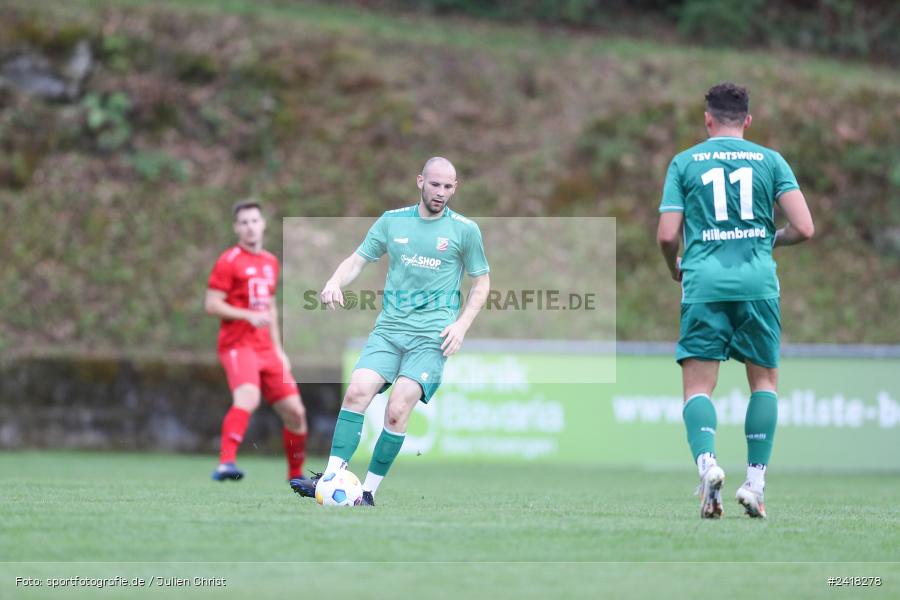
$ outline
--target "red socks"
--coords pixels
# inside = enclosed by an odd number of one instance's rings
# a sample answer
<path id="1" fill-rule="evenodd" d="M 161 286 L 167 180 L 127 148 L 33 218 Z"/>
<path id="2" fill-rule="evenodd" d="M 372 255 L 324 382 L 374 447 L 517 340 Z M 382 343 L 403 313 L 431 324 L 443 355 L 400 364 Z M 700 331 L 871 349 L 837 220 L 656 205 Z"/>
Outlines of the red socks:
<path id="1" fill-rule="evenodd" d="M 307 435 L 294 433 L 283 427 L 283 437 L 284 449 L 288 464 L 288 479 L 293 478 L 300 477 L 303 473 L 302 469 L 305 457 L 305 447 Z"/>
<path id="2" fill-rule="evenodd" d="M 221 438 L 220 463 L 235 463 L 237 451 L 242 441 L 250 419 L 250 413 L 242 409 L 232 406 L 225 416 L 223 421 Z M 283 427 L 283 439 L 284 449 L 288 464 L 288 478 L 301 477 L 305 454 L 306 434 L 296 434 Z"/>
<path id="3" fill-rule="evenodd" d="M 220 454 L 220 463 L 234 463 L 236 460 L 237 451 L 248 425 L 250 417 L 250 413 L 242 409 L 232 406 L 224 418 L 222 428 Z"/>

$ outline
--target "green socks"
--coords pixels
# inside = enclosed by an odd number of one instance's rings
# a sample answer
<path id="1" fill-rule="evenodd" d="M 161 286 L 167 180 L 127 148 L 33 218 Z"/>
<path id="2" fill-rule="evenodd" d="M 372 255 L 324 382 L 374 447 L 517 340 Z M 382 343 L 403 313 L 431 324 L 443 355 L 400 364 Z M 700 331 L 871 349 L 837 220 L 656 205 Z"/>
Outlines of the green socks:
<path id="1" fill-rule="evenodd" d="M 683 416 L 687 433 L 687 437 L 695 463 L 701 454 L 706 453 L 715 454 L 715 436 L 717 424 L 717 418 L 715 408 L 707 394 L 696 394 L 687 400 L 683 409 Z"/>
<path id="2" fill-rule="evenodd" d="M 771 391 L 758 391 L 751 394 L 744 425 L 748 451 L 748 465 L 767 465 L 771 456 L 777 420 L 778 408 L 777 395 Z"/>
<path id="3" fill-rule="evenodd" d="M 364 415 L 349 410 L 341 409 L 338 416 L 334 432 L 331 451 L 331 456 L 337 456 L 345 462 L 349 462 L 360 442 L 364 419 Z"/>
<path id="4" fill-rule="evenodd" d="M 770 460 L 777 421 L 778 406 L 777 395 L 771 391 L 758 391 L 751 394 L 745 420 L 745 433 L 747 441 L 748 455 L 747 463 L 751 465 L 767 465 Z M 715 438 L 717 419 L 715 408 L 707 394 L 697 394 L 688 399 L 682 411 L 688 439 L 695 463 L 700 454 L 706 453 L 715 454 Z"/>
<path id="5" fill-rule="evenodd" d="M 334 432 L 328 467 L 326 471 L 336 470 L 341 467 L 341 462 L 348 464 L 359 444 L 364 421 L 364 414 L 342 409 L 339 413 Z M 398 434 L 384 428 L 376 443 L 369 467 L 369 473 L 378 476 L 378 480 L 386 475 L 399 453 L 405 438 L 405 434 Z M 365 489 L 374 490 L 375 485 Z"/>
<path id="6" fill-rule="evenodd" d="M 399 434 L 391 432 L 384 428 L 378 439 L 374 449 L 373 456 L 368 469 L 370 473 L 383 477 L 387 474 L 392 464 L 398 455 L 405 438 L 405 434 Z"/>

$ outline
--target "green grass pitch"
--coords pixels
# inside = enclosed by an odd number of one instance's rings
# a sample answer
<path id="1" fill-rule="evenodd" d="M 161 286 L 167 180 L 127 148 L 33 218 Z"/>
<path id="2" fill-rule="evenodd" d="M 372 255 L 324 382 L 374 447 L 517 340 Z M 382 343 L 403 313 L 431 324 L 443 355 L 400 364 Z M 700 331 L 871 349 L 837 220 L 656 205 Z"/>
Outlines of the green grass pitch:
<path id="1" fill-rule="evenodd" d="M 888 473 L 851 474 L 793 473 L 773 469 L 768 482 L 769 521 L 753 521 L 743 516 L 731 496 L 744 475 L 738 466 L 728 470 L 726 516 L 720 521 L 700 521 L 693 491 L 695 476 L 689 463 L 680 472 L 537 465 L 435 464 L 425 458 L 402 457 L 382 487 L 376 509 L 327 509 L 292 494 L 285 482 L 282 459 L 250 456 L 239 462 L 248 475 L 245 481 L 216 483 L 208 479 L 215 457 L 151 454 L 0 452 L 0 598 L 145 597 L 279 597 L 331 593 L 331 597 L 368 596 L 417 590 L 417 597 L 597 597 L 666 597 L 695 596 L 700 579 L 713 579 L 724 598 L 752 597 L 765 582 L 768 597 L 814 598 L 824 596 L 898 597 L 900 590 L 900 476 Z M 57 589 L 16 586 L 16 577 L 115 577 L 226 577 L 227 588 Z M 880 576 L 881 587 L 829 589 L 826 579 L 831 576 Z M 351 465 L 361 475 L 364 463 Z"/>

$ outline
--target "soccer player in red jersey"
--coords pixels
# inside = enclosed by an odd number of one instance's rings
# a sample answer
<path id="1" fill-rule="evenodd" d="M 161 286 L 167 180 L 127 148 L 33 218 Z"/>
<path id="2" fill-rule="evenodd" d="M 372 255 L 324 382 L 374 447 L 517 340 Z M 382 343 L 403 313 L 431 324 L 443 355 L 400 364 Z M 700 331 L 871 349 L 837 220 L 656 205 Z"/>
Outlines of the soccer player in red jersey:
<path id="1" fill-rule="evenodd" d="M 228 249 L 220 256 L 210 274 L 205 303 L 206 313 L 222 319 L 218 340 L 218 356 L 225 370 L 233 398 L 232 405 L 223 420 L 219 467 L 211 474 L 214 480 L 240 480 L 244 474 L 235 464 L 237 452 L 252 414 L 260 404 L 261 396 L 270 404 L 283 421 L 283 441 L 288 464 L 288 479 L 301 477 L 307 431 L 305 412 L 297 386 L 291 374 L 290 362 L 281 344 L 275 296 L 279 272 L 278 258 L 261 248 L 266 224 L 260 206 L 255 199 L 239 201 L 233 208 L 234 230 L 238 238 L 238 244 Z"/>

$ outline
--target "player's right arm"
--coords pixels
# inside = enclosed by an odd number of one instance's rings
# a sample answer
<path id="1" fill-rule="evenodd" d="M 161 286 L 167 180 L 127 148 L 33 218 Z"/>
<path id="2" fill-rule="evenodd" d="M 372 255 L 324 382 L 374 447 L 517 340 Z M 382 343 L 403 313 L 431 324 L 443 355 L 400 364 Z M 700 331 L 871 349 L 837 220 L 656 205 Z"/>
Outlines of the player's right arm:
<path id="1" fill-rule="evenodd" d="M 681 260 L 678 256 L 684 218 L 684 193 L 677 163 L 672 160 L 667 171 L 660 208 L 660 216 L 657 234 L 657 241 L 671 275 L 675 281 L 682 281 Z"/>
<path id="2" fill-rule="evenodd" d="M 335 308 L 334 303 L 336 302 L 342 306 L 344 305 L 343 295 L 341 289 L 354 281 L 358 276 L 368 262 L 365 258 L 355 252 L 343 260 L 326 284 L 320 295 L 323 303 L 333 309 Z"/>
<path id="3" fill-rule="evenodd" d="M 794 245 L 809 240 L 814 234 L 814 224 L 804 196 L 798 188 L 783 193 L 779 198 L 779 203 L 788 221 L 788 225 L 776 231 L 774 246 L 785 246 Z"/>
<path id="4" fill-rule="evenodd" d="M 234 249 L 220 256 L 210 273 L 204 306 L 207 313 L 224 320 L 246 320 L 255 327 L 269 326 L 269 314 L 233 306 L 226 301 L 228 290 L 232 289 L 235 284 L 233 276 L 233 268 L 229 258 L 234 256 Z"/>
<path id="5" fill-rule="evenodd" d="M 226 302 L 226 292 L 215 289 L 207 289 L 204 307 L 207 313 L 220 319 L 233 320 L 246 320 L 256 327 L 268 326 L 270 322 L 270 316 L 268 312 L 253 311 L 232 306 Z"/>
<path id="6" fill-rule="evenodd" d="M 666 264 L 674 281 L 681 281 L 680 259 L 678 255 L 681 237 L 681 231 L 683 223 L 683 212 L 671 211 L 673 212 L 664 212 L 660 214 L 657 237 L 658 244 L 662 252 Z"/>
<path id="7" fill-rule="evenodd" d="M 353 282 L 368 262 L 376 261 L 387 252 L 387 225 L 384 214 L 371 227 L 359 248 L 342 262 L 328 281 L 320 294 L 321 300 L 324 304 L 333 309 L 335 301 L 343 307 L 343 295 L 341 289 Z"/>

